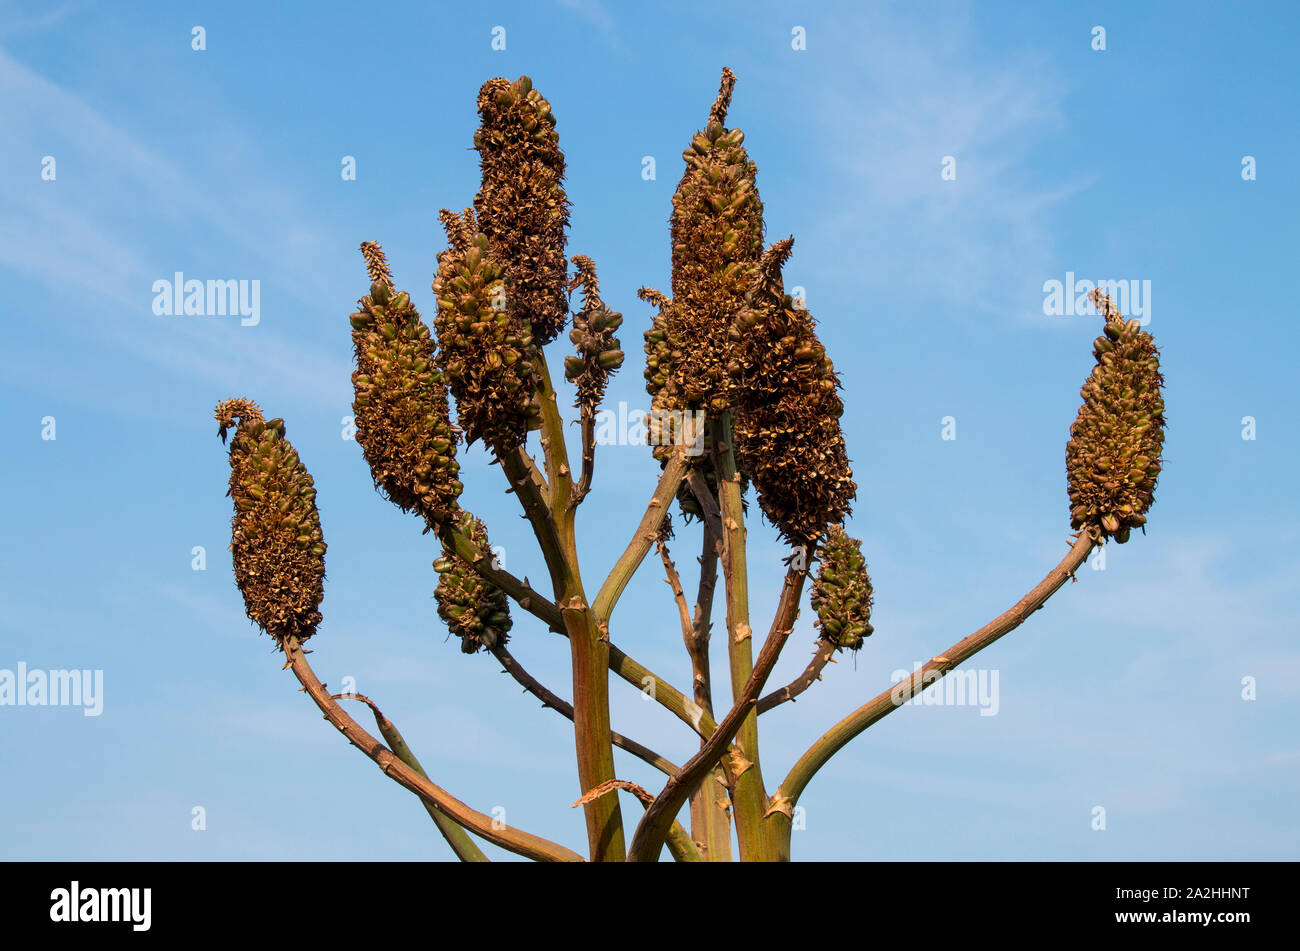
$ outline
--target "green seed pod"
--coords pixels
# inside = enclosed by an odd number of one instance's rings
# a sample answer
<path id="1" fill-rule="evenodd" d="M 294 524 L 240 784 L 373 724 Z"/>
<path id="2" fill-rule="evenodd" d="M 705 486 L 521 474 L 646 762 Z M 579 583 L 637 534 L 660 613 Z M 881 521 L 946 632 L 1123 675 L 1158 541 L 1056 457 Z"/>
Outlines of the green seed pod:
<path id="1" fill-rule="evenodd" d="M 571 285 L 572 289 L 582 288 L 583 307 L 574 313 L 570 340 L 576 345 L 578 356 L 565 358 L 566 378 L 575 384 L 578 391 L 576 405 L 586 413 L 593 413 L 603 398 L 610 376 L 623 363 L 623 355 L 613 331 L 622 321 L 621 314 L 609 310 L 601 298 L 594 261 L 584 255 L 574 255 L 573 260 L 577 273 Z"/>
<path id="2" fill-rule="evenodd" d="M 829 525 L 840 524 L 850 512 L 856 489 L 840 422 L 844 407 L 838 394 L 839 378 L 816 335 L 814 317 L 783 291 L 782 268 L 792 249 L 792 238 L 775 243 L 763 256 L 742 310 L 729 333 L 733 348 L 728 363 L 735 401 L 735 447 L 737 462 L 755 483 L 762 512 L 792 544 L 815 545 Z"/>
<path id="3" fill-rule="evenodd" d="M 231 472 L 228 492 L 234 504 L 231 548 L 236 582 L 244 598 L 247 616 L 273 637 L 282 650 L 287 636 L 304 642 L 313 635 L 322 619 L 319 607 L 323 598 L 325 544 L 322 539 L 312 479 L 284 435 L 283 420 L 265 422 L 256 404 L 246 399 L 229 399 L 217 405 L 215 414 L 223 443 L 229 430 L 239 421 L 229 449 Z"/>
<path id="4" fill-rule="evenodd" d="M 757 170 L 741 143 L 744 138 L 723 127 L 735 82 L 734 73 L 724 68 L 719 95 L 712 108 L 705 133 L 697 135 L 683 155 L 687 167 L 673 198 L 671 222 L 672 254 L 672 294 L 662 313 L 663 347 L 654 347 L 659 359 L 653 381 L 664 380 L 651 395 L 662 396 L 663 405 L 673 408 L 723 410 L 731 404 L 731 379 L 727 371 L 728 331 L 742 304 L 763 247 L 763 209 L 755 183 Z"/>
<path id="5" fill-rule="evenodd" d="M 1160 471 L 1165 422 L 1159 354 L 1152 337 L 1134 319 L 1124 320 L 1107 296 L 1094 289 L 1093 300 L 1105 319 L 1104 335 L 1094 342 L 1096 365 L 1081 389 L 1083 403 L 1072 427 L 1066 455 L 1068 486 L 1072 527 L 1126 543 L 1132 529 L 1145 526 Z"/>
<path id="6" fill-rule="evenodd" d="M 373 241 L 361 245 L 372 280 L 371 295 L 359 302 L 359 311 L 350 316 L 356 368 L 353 374 L 356 439 L 361 446 L 377 489 L 405 512 L 416 512 L 426 521 L 426 531 L 442 524 L 456 512 L 462 486 L 455 457 L 459 434 L 451 422 L 447 386 L 442 372 L 434 364 L 434 346 L 431 334 L 405 292 L 393 293 L 392 277 L 380 246 Z M 377 304 L 375 291 L 388 303 Z"/>
<path id="7" fill-rule="evenodd" d="M 861 541 L 848 536 L 840 524 L 829 526 L 821 547 L 819 571 L 811 589 L 811 604 L 817 615 L 816 625 L 821 631 L 820 637 L 837 648 L 860 649 L 865 638 L 873 632 L 870 617 L 873 602 L 872 587 L 861 551 Z"/>
<path id="8" fill-rule="evenodd" d="M 480 154 L 481 186 L 474 202 L 478 225 L 505 266 L 511 290 L 509 307 L 514 317 L 529 324 L 539 346 L 551 342 L 563 330 L 567 314 L 566 291 L 567 280 L 566 235 L 569 203 L 563 187 L 565 164 L 550 106 L 525 76 L 511 83 L 502 78 L 489 79 L 480 89 L 477 106 L 482 121 L 473 143 Z"/>
<path id="9" fill-rule="evenodd" d="M 452 634 L 461 638 L 463 653 L 474 653 L 482 647 L 490 648 L 507 642 L 512 623 L 509 613 L 509 601 L 504 592 L 487 582 L 452 551 L 444 546 L 443 556 L 433 563 L 440 576 L 435 592 L 439 616 L 447 625 Z M 468 512 L 461 512 L 458 529 L 474 540 L 482 551 L 490 550 L 485 526 Z"/>
<path id="10" fill-rule="evenodd" d="M 445 210 L 440 214 L 448 235 L 450 247 L 440 254 L 433 288 L 439 302 L 435 323 L 438 339 L 437 362 L 456 401 L 457 419 L 469 445 L 480 438 L 497 454 L 522 444 L 529 429 L 537 426 L 540 420 L 533 361 L 538 354 L 530 325 L 517 310 L 507 307 L 505 272 L 492 251 L 487 236 L 478 231 L 473 211 L 468 209 L 459 217 Z"/>

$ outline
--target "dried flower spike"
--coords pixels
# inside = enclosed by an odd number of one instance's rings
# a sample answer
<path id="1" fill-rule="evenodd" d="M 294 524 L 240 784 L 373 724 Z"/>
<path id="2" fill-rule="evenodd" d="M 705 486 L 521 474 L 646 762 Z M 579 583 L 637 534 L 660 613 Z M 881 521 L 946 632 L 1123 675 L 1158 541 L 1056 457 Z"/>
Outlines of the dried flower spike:
<path id="1" fill-rule="evenodd" d="M 577 405 L 586 412 L 593 413 L 603 398 L 609 377 L 623 364 L 624 355 L 614 331 L 622 325 L 623 315 L 609 309 L 601 299 L 594 261 L 584 255 L 575 255 L 572 259 L 577 271 L 572 288 L 582 287 L 583 307 L 573 315 L 573 325 L 568 336 L 577 349 L 577 355 L 565 359 L 565 377 L 577 387 Z"/>
<path id="2" fill-rule="evenodd" d="M 791 238 L 772 245 L 756 268 L 746 302 L 731 330 L 732 355 L 728 362 L 736 403 L 734 428 L 737 460 L 756 486 L 762 511 L 791 544 L 815 545 L 829 525 L 839 524 L 849 514 L 856 491 L 840 421 L 844 406 L 838 394 L 839 379 L 815 332 L 815 321 L 807 309 L 784 292 L 781 270 L 791 251 Z"/>
<path id="3" fill-rule="evenodd" d="M 821 548 L 819 570 L 812 587 L 811 604 L 817 615 L 816 625 L 820 631 L 820 638 L 838 648 L 860 649 L 865 638 L 873 632 L 870 616 L 873 603 L 871 582 L 867 573 L 860 540 L 849 537 L 841 525 L 831 525 Z"/>
<path id="4" fill-rule="evenodd" d="M 361 246 L 372 282 L 371 294 L 359 301 L 359 310 L 350 316 L 356 366 L 353 375 L 355 432 L 378 489 L 404 511 L 417 513 L 426 521 L 426 530 L 438 527 L 453 516 L 462 487 L 456 455 L 459 433 L 450 421 L 447 387 L 436 362 L 431 334 L 406 293 L 394 293 L 392 277 L 379 244 L 368 241 Z"/>
<path id="5" fill-rule="evenodd" d="M 1145 526 L 1160 471 L 1165 422 L 1159 354 L 1151 335 L 1142 329 L 1136 319 L 1124 320 L 1107 296 L 1094 289 L 1093 301 L 1105 318 L 1104 333 L 1093 342 L 1096 365 L 1080 390 L 1084 401 L 1073 424 L 1067 450 L 1067 470 L 1072 528 L 1089 530 L 1124 544 L 1133 529 Z"/>
<path id="6" fill-rule="evenodd" d="M 286 437 L 283 419 L 265 420 L 254 402 L 244 399 L 230 399 L 218 404 L 215 414 L 223 443 L 228 430 L 239 422 L 229 448 L 231 471 L 229 492 L 234 504 L 231 547 L 236 581 L 244 598 L 247 615 L 282 646 L 290 635 L 303 642 L 312 636 L 322 619 L 319 609 L 323 596 L 325 546 L 311 477 Z"/>
<path id="7" fill-rule="evenodd" d="M 505 645 L 512 623 L 509 613 L 509 601 L 504 592 L 484 580 L 473 568 L 444 546 L 442 557 L 433 563 L 440 576 L 435 592 L 439 616 L 448 626 L 449 632 L 461 638 L 463 653 L 473 653 L 483 647 L 490 649 L 498 644 Z M 486 530 L 483 523 L 467 512 L 461 512 L 457 528 L 473 540 L 481 552 L 490 551 Z"/>
<path id="8" fill-rule="evenodd" d="M 473 139 L 480 156 L 481 186 L 474 203 L 480 229 L 486 234 L 499 260 L 506 266 L 510 285 L 509 307 L 516 316 L 529 323 L 540 346 L 555 340 L 565 325 L 567 310 L 567 263 L 565 251 L 569 204 L 563 186 L 565 159 L 560 149 L 551 107 L 525 75 L 512 83 L 500 77 L 486 81 L 477 96 L 481 124 Z"/>
<path id="9" fill-rule="evenodd" d="M 729 329 L 742 304 L 763 247 L 763 209 L 756 186 L 757 169 L 743 146 L 744 132 L 724 126 L 736 76 L 724 68 L 720 91 L 705 129 L 697 133 L 683 155 L 687 167 L 673 198 L 671 221 L 672 255 L 672 296 L 647 341 L 648 356 L 655 358 L 654 367 L 647 366 L 647 379 L 658 384 L 651 392 L 666 408 L 725 410 L 731 401 L 727 359 Z"/>
<path id="10" fill-rule="evenodd" d="M 497 454 L 522 445 L 529 429 L 537 427 L 540 416 L 533 363 L 537 350 L 530 325 L 517 310 L 507 307 L 505 270 L 491 251 L 488 236 L 478 231 L 474 212 L 468 209 L 459 217 L 445 210 L 440 215 L 449 237 L 449 248 L 438 256 L 438 271 L 432 288 L 439 302 L 435 324 L 438 340 L 437 359 L 456 402 L 457 419 L 469 445 L 480 438 Z"/>

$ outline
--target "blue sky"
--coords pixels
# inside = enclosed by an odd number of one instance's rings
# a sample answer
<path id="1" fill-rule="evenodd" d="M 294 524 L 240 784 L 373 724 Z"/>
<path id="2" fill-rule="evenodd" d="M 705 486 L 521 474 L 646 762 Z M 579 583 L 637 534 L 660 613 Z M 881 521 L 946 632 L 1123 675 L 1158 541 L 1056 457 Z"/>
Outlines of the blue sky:
<path id="1" fill-rule="evenodd" d="M 909 670 L 1009 607 L 1063 555 L 1068 529 L 1063 455 L 1099 318 L 1043 314 L 1044 282 L 1077 278 L 1151 281 L 1150 317 L 1167 381 L 1167 459 L 1146 535 L 1114 547 L 1021 628 L 970 663 L 999 676 L 997 716 L 970 707 L 907 706 L 856 739 L 809 786 L 793 854 L 800 859 L 1294 859 L 1300 856 L 1297 615 L 1297 332 L 1289 297 L 1296 264 L 1300 92 L 1292 4 L 619 3 L 569 0 L 513 4 L 320 5 L 307 15 L 269 4 L 0 4 L 0 283 L 5 337 L 0 484 L 10 501 L 0 566 L 0 667 L 102 669 L 105 710 L 0 706 L 0 858 L 96 859 L 449 858 L 420 805 L 325 725 L 246 617 L 230 569 L 226 460 L 211 415 L 218 399 L 245 395 L 280 417 L 318 484 L 329 577 L 313 665 L 331 685 L 348 675 L 394 719 L 435 780 L 481 811 L 504 806 L 510 823 L 583 848 L 570 724 L 524 695 L 488 656 L 463 657 L 433 612 L 435 542 L 375 493 L 358 446 L 340 435 L 351 404 L 348 314 L 367 286 L 357 243 L 380 240 L 402 285 L 430 315 L 440 208 L 468 206 L 477 187 L 474 94 L 487 77 L 529 75 L 555 108 L 573 207 L 569 249 L 596 259 L 606 300 L 623 311 L 627 364 L 608 397 L 643 410 L 639 338 L 650 317 L 635 288 L 669 285 L 668 215 L 685 145 L 704 120 L 724 64 L 739 76 L 729 120 L 746 131 L 772 238 L 796 236 L 786 284 L 802 286 L 844 383 L 844 423 L 859 490 L 850 532 L 862 538 L 876 592 L 875 635 L 801 699 L 762 718 L 763 768 L 770 789 L 822 730 Z M 645 446 L 604 446 L 578 529 L 589 590 L 628 540 L 658 473 Z M 613 617 L 613 641 L 682 686 L 690 673 L 658 563 L 648 560 Z M 152 284 L 174 275 L 260 281 L 260 320 L 154 315 Z M 499 475 L 479 448 L 465 456 L 466 505 L 487 520 L 514 574 L 546 575 Z M 680 722 L 614 680 L 614 725 L 681 763 L 695 746 Z M 516 610 L 515 655 L 555 691 L 568 696 L 568 646 Z M 749 545 L 755 619 L 771 617 L 784 553 L 770 527 L 754 521 Z M 807 604 L 772 684 L 802 669 L 815 637 Z M 679 524 L 674 553 L 691 587 L 697 537 Z M 620 752 L 619 775 L 657 790 L 660 776 Z M 956 158 L 957 180 L 940 179 L 944 155 Z M 506 50 L 491 49 L 493 26 L 506 27 Z M 1255 157 L 1257 180 L 1242 180 L 1242 157 Z M 206 548 L 206 571 L 192 570 L 193 546 Z M 343 156 L 356 158 L 356 181 L 341 178 Z M 191 49 L 193 26 L 206 29 L 206 50 Z"/>

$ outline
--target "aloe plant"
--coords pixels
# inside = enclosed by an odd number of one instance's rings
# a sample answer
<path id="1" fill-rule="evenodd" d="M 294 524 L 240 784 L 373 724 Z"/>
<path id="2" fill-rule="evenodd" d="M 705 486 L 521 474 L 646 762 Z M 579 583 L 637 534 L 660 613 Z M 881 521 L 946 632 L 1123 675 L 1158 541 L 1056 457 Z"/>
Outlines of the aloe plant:
<path id="1" fill-rule="evenodd" d="M 370 287 L 351 317 L 357 438 L 379 491 L 439 538 L 437 613 L 468 654 L 490 653 L 519 684 L 572 722 L 588 842 L 581 852 L 495 821 L 434 784 L 397 730 L 370 698 L 329 693 L 312 672 L 304 645 L 321 622 L 325 550 L 311 477 L 287 438 L 284 420 L 269 419 L 248 399 L 225 400 L 216 409 L 222 438 L 235 427 L 230 447 L 234 572 L 250 618 L 272 636 L 299 682 L 328 720 L 391 778 L 418 796 L 459 859 L 485 861 L 475 836 L 537 861 L 654 861 L 666 850 L 678 861 L 728 861 L 769 861 L 790 859 L 793 810 L 815 773 L 853 738 L 1021 623 L 1072 577 L 1094 548 L 1144 526 L 1159 472 L 1164 422 L 1158 354 L 1150 335 L 1094 291 L 1104 325 L 1066 452 L 1072 538 L 1067 555 L 1013 607 L 833 725 L 774 784 L 759 755 L 759 717 L 811 688 L 837 652 L 860 650 L 872 632 L 873 590 L 861 544 L 846 529 L 856 491 L 841 425 L 840 381 L 805 306 L 785 292 L 782 276 L 794 239 L 764 245 L 763 208 L 742 132 L 725 125 L 736 78 L 726 69 L 707 123 L 690 141 L 671 213 L 672 296 L 644 287 L 639 295 L 656 309 L 643 333 L 652 448 L 662 474 L 625 550 L 594 587 L 583 571 L 574 529 L 581 505 L 595 486 L 595 420 L 610 376 L 623 365 L 622 314 L 604 304 L 592 258 L 567 254 L 565 168 L 551 107 L 527 78 L 488 80 L 478 94 L 482 186 L 471 209 L 440 214 L 449 241 L 437 264 L 433 333 L 395 281 L 377 242 L 361 244 Z M 491 555 L 486 524 L 461 506 L 461 441 L 482 444 L 500 466 L 533 531 L 550 578 L 540 590 L 507 572 Z M 690 689 L 680 690 L 620 649 L 613 608 L 653 548 L 666 575 L 692 671 Z M 694 735 L 696 749 L 682 766 L 611 728 L 609 701 L 611 675 L 649 692 Z M 764 518 L 791 549 L 774 617 L 751 619 L 746 553 L 749 487 Z M 571 704 L 540 683 L 509 652 L 512 604 L 571 645 Z M 807 586 L 819 640 L 813 660 L 792 683 L 764 692 L 793 628 Z M 580 424 L 580 457 L 572 459 L 547 353 L 567 325 L 573 350 L 562 361 Z M 692 604 L 670 552 L 673 502 L 700 536 L 698 588 Z M 614 747 L 642 759 L 667 777 L 657 794 L 617 777 Z M 717 684 L 709 660 L 715 601 L 722 596 L 728 682 Z M 382 738 L 373 737 L 339 701 L 366 702 Z M 623 792 L 641 808 L 634 824 L 622 816 Z"/>

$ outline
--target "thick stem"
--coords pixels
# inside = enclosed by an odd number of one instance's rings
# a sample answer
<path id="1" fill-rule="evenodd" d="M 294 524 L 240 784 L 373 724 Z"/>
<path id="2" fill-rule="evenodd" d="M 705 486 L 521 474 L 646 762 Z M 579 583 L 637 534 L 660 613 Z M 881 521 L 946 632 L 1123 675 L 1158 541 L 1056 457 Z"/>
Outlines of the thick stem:
<path id="1" fill-rule="evenodd" d="M 983 649 L 1019 626 L 1069 580 L 1088 557 L 1097 542 L 1086 531 L 1076 538 L 1066 556 L 1027 594 L 1014 606 L 975 632 L 934 657 L 908 679 L 887 689 L 840 721 L 813 744 L 794 765 L 773 797 L 773 802 L 782 806 L 781 811 L 770 813 L 768 819 L 774 840 L 784 843 L 783 850 L 788 857 L 792 809 L 815 774 L 831 757 L 868 728 Z"/>
<path id="2" fill-rule="evenodd" d="M 700 589 L 696 603 L 694 620 L 689 610 L 679 576 L 665 543 L 661 540 L 656 545 L 665 567 L 666 579 L 672 589 L 679 613 L 684 641 L 691 664 L 694 702 L 712 716 L 712 705 L 708 648 L 709 642 L 709 621 L 717 560 L 716 551 L 709 551 L 714 539 L 706 528 L 704 535 L 705 552 L 700 559 L 701 568 Z M 690 796 L 690 811 L 692 831 L 708 861 L 731 861 L 730 807 L 725 797 L 725 774 L 717 767 Z"/>
<path id="3" fill-rule="evenodd" d="M 571 648 L 575 737 L 580 782 L 583 795 L 615 777 L 608 691 L 609 643 L 596 626 L 593 614 L 585 601 L 578 583 L 561 605 Z M 623 861 L 626 855 L 621 813 L 617 797 L 605 796 L 584 803 L 592 861 Z"/>
<path id="4" fill-rule="evenodd" d="M 722 756 L 723 750 L 736 734 L 747 714 L 752 713 L 756 701 L 791 632 L 806 577 L 806 568 L 788 568 L 772 627 L 755 662 L 752 674 L 735 703 L 697 754 L 689 760 L 675 776 L 669 779 L 638 825 L 628 852 L 629 861 L 656 861 L 676 814 L 689 795 Z M 806 560 L 800 559 L 797 564 L 806 564 Z"/>
<path id="5" fill-rule="evenodd" d="M 491 817 L 472 809 L 415 771 L 363 728 L 334 700 L 307 662 L 303 648 L 295 637 L 287 637 L 282 644 L 288 666 L 328 721 L 381 768 L 384 773 L 425 801 L 435 806 L 465 828 L 513 853 L 541 861 L 583 861 L 580 855 L 558 844 L 537 836 L 508 827 Z"/>
<path id="6" fill-rule="evenodd" d="M 746 538 L 740 480 L 732 448 L 731 414 L 726 413 L 712 422 L 712 441 L 717 478 L 721 523 L 722 559 L 727 610 L 727 645 L 734 702 L 740 699 L 753 673 L 752 632 L 749 621 L 749 602 L 746 557 Z M 739 753 L 723 758 L 730 786 L 741 861 L 762 861 L 770 858 L 765 849 L 762 822 L 766 797 L 760 768 L 757 712 L 748 710 L 735 738 Z"/>

